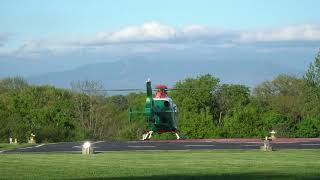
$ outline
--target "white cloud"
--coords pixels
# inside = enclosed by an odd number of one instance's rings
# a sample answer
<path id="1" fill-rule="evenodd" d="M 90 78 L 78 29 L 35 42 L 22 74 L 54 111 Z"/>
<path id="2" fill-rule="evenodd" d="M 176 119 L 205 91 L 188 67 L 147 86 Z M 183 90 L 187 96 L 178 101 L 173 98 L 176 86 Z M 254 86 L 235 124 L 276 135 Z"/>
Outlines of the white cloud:
<path id="1" fill-rule="evenodd" d="M 155 22 L 148 22 L 138 26 L 129 26 L 113 32 L 109 31 L 101 32 L 97 33 L 95 36 L 84 38 L 80 38 L 80 40 L 71 40 L 68 45 L 83 45 L 100 46 L 116 44 L 122 43 L 126 44 L 139 43 L 139 44 L 143 43 L 166 44 L 200 43 L 214 43 L 217 45 L 223 44 L 221 47 L 228 47 L 224 44 L 231 44 L 230 39 L 239 36 L 232 31 L 211 28 L 201 25 L 192 25 L 186 26 L 180 29 Z"/>
<path id="2" fill-rule="evenodd" d="M 180 33 L 181 34 L 186 37 L 204 37 L 202 36 L 209 37 L 213 37 L 229 35 L 236 33 L 230 30 L 227 30 L 215 28 L 211 28 L 207 26 L 194 24 L 195 25 L 192 25 L 186 26 L 179 31 Z"/>
<path id="3" fill-rule="evenodd" d="M 195 25 L 190 25 L 183 28 L 182 31 L 185 34 L 208 34 L 210 31 L 210 29 L 206 26 L 194 24 Z"/>
<path id="4" fill-rule="evenodd" d="M 25 40 L 21 46 L 17 49 L 13 51 L 14 54 L 19 57 L 26 57 L 37 58 L 42 56 L 43 55 L 47 55 L 52 54 L 53 51 L 52 51 L 54 44 L 52 42 L 40 39 L 27 39 L 29 40 Z"/>
<path id="5" fill-rule="evenodd" d="M 200 43 L 213 44 L 219 47 L 229 47 L 239 43 L 274 42 L 279 42 L 298 41 L 320 41 L 320 25 L 314 24 L 307 24 L 286 26 L 279 28 L 245 30 L 228 30 L 208 27 L 208 26 L 194 24 L 180 28 L 176 28 L 156 22 L 148 22 L 138 26 L 129 26 L 113 32 L 108 31 L 99 33 L 95 36 L 80 40 L 74 44 L 91 45 L 98 45 L 96 46 L 124 43 L 149 43 L 151 42 L 156 44 L 165 43 L 177 44 L 182 43 Z"/>
<path id="6" fill-rule="evenodd" d="M 320 25 L 317 25 L 306 24 L 302 25 L 297 25 L 293 26 L 293 25 L 280 28 L 277 28 L 265 30 L 264 29 L 249 31 L 244 31 L 240 33 L 240 39 L 238 40 L 245 42 L 262 42 L 283 41 L 319 41 L 320 39 Z"/>
<path id="7" fill-rule="evenodd" d="M 161 41 L 168 40 L 172 38 L 176 35 L 176 29 L 156 22 L 149 22 L 139 26 L 129 26 L 114 32 L 102 32 L 98 33 L 96 39 L 104 41 L 109 43 L 130 42 L 152 41 Z"/>
<path id="8" fill-rule="evenodd" d="M 195 50 L 200 50 L 203 46 L 209 50 L 215 50 L 250 46 L 258 49 L 275 48 L 305 47 L 309 46 L 312 48 L 319 47 L 320 39 L 320 24 L 307 24 L 286 26 L 278 28 L 243 30 L 230 30 L 216 28 L 195 24 L 179 28 L 173 27 L 156 22 L 147 22 L 141 25 L 128 26 L 115 31 L 104 31 L 88 37 L 80 37 L 71 39 L 61 38 L 60 40 L 55 38 L 43 40 L 39 39 L 25 40 L 21 46 L 14 53 L 22 55 L 39 56 L 44 53 L 59 54 L 83 52 L 98 53 L 114 53 L 155 52 L 163 50 L 186 50 L 190 49 Z M 0 34 L 0 43 L 8 41 L 7 36 Z"/>

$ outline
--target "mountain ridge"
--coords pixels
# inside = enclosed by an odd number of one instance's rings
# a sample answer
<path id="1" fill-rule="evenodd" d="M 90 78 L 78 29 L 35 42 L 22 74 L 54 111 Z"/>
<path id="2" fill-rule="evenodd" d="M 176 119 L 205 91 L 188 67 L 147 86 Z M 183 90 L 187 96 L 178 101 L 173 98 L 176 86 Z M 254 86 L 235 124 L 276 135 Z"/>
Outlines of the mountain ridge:
<path id="1" fill-rule="evenodd" d="M 181 61 L 168 60 L 164 61 L 140 59 L 138 60 L 123 60 L 112 62 L 101 62 L 84 65 L 70 70 L 46 73 L 27 77 L 27 80 L 32 84 L 47 84 L 65 88 L 70 88 L 70 83 L 73 82 L 87 80 L 100 81 L 105 88 L 139 88 L 144 87 L 143 82 L 150 77 L 155 83 L 162 83 L 171 86 L 176 82 L 184 79 L 188 77 L 195 77 L 202 74 L 211 74 L 220 79 L 224 83 L 237 83 L 246 85 L 252 87 L 266 80 L 270 80 L 271 79 L 279 74 L 302 75 L 304 70 L 285 66 L 267 61 L 219 61 L 215 60 Z"/>

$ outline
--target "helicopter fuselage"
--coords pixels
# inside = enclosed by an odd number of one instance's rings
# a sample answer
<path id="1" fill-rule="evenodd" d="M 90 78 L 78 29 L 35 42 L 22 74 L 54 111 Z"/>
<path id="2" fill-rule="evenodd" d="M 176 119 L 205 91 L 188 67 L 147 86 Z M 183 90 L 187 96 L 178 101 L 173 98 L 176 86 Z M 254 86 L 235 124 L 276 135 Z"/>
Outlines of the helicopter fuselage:
<path id="1" fill-rule="evenodd" d="M 146 83 L 147 94 L 144 113 L 142 112 L 145 116 L 149 126 L 149 130 L 143 136 L 142 140 L 150 139 L 153 133 L 158 133 L 158 134 L 166 132 L 174 132 L 179 140 L 180 138 L 177 132 L 177 109 L 176 105 L 171 98 L 167 96 L 167 88 L 163 85 L 157 86 L 157 93 L 153 96 L 151 85 L 151 81 L 149 79 Z M 131 122 L 131 115 L 134 113 L 141 113 L 139 112 L 133 112 L 131 108 L 129 110 L 129 119 Z"/>
<path id="2" fill-rule="evenodd" d="M 154 115 L 152 116 L 148 116 L 151 130 L 158 133 L 167 132 L 175 132 L 177 129 L 177 110 L 176 106 L 172 100 L 171 98 L 167 97 L 163 98 L 153 98 L 154 106 Z"/>

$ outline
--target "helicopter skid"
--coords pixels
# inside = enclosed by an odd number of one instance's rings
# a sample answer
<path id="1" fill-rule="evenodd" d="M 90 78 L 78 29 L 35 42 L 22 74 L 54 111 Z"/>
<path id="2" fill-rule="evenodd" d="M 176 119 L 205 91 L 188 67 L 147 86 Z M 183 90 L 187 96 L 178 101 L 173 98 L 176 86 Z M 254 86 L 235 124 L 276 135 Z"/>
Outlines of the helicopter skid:
<path id="1" fill-rule="evenodd" d="M 147 133 L 143 134 L 141 141 L 142 140 L 150 140 L 152 136 L 153 132 L 154 131 L 147 131 Z"/>
<path id="2" fill-rule="evenodd" d="M 150 140 L 152 136 L 153 132 L 154 131 L 147 131 L 146 133 L 142 135 L 142 139 L 140 140 Z M 177 132 L 172 132 L 175 133 L 177 140 L 180 140 L 181 138 Z"/>
<path id="3" fill-rule="evenodd" d="M 177 140 L 181 139 L 178 133 L 175 133 Z"/>

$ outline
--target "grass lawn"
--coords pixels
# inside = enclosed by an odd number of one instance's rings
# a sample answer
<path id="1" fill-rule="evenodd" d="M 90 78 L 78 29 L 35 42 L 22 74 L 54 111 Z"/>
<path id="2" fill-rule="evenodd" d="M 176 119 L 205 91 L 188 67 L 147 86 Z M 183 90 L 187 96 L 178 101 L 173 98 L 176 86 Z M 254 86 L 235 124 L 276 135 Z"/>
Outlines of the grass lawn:
<path id="1" fill-rule="evenodd" d="M 4 143 L 0 143 L 0 151 L 3 150 L 7 150 L 19 148 L 24 147 L 30 146 L 31 145 L 26 143 L 20 144 L 14 144 Z"/>
<path id="2" fill-rule="evenodd" d="M 320 150 L 281 150 L 272 152 L 268 152 L 237 150 L 212 150 L 208 151 L 144 151 L 122 152 L 108 152 L 89 155 L 58 153 L 40 154 L 31 153 L 19 154 L 0 154 L 0 178 L 9 179 L 129 179 L 141 179 L 145 180 L 154 179 L 320 179 Z"/>

